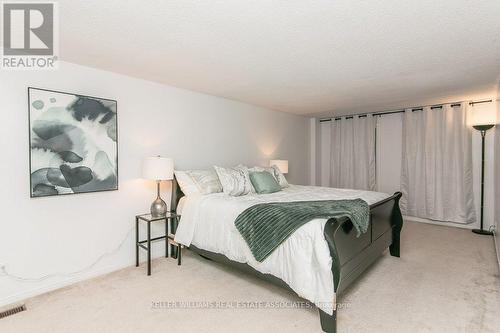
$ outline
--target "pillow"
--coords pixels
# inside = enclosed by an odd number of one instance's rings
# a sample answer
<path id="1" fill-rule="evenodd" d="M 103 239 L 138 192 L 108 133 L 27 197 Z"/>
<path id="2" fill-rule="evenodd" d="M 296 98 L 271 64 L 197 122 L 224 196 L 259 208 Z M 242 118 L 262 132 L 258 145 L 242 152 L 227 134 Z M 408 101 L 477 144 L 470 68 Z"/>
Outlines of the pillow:
<path id="1" fill-rule="evenodd" d="M 247 167 L 242 166 L 238 166 L 234 168 L 226 168 L 214 166 L 216 172 L 222 185 L 223 191 L 225 193 L 232 196 L 239 196 L 248 194 L 252 190 Z"/>
<path id="2" fill-rule="evenodd" d="M 271 167 L 274 171 L 274 175 L 277 180 L 279 185 L 283 188 L 289 187 L 289 184 L 286 179 L 284 175 L 277 166 L 274 165 Z"/>
<path id="3" fill-rule="evenodd" d="M 276 192 L 281 191 L 281 187 L 276 180 L 273 175 L 266 171 L 257 171 L 250 173 L 250 179 L 257 193 L 260 194 L 272 193 Z"/>
<path id="4" fill-rule="evenodd" d="M 178 183 L 182 191 L 186 196 L 194 194 L 208 194 L 213 193 L 222 192 L 222 186 L 216 173 L 214 170 L 197 170 L 179 171 L 177 170 L 174 172 Z"/>
<path id="5" fill-rule="evenodd" d="M 252 185 L 249 176 L 249 168 L 246 166 L 242 164 L 238 164 L 238 165 L 234 167 L 234 169 L 241 170 L 242 170 L 246 178 L 246 182 L 249 184 L 249 188 L 251 193 L 255 193 L 255 190 Z"/>
<path id="6" fill-rule="evenodd" d="M 248 169 L 249 172 L 258 172 L 265 171 L 269 173 L 275 178 L 276 178 L 275 174 L 274 173 L 274 169 L 271 167 L 267 167 L 255 166 L 253 167 Z"/>
<path id="7" fill-rule="evenodd" d="M 222 184 L 221 184 L 217 174 L 212 168 L 208 170 L 190 170 L 186 172 L 191 178 L 198 188 L 202 194 L 206 194 L 222 192 Z"/>
<path id="8" fill-rule="evenodd" d="M 290 187 L 285 177 L 278 167 L 273 165 L 274 166 L 268 167 L 264 167 L 256 166 L 248 170 L 251 172 L 260 171 L 266 171 L 273 175 L 273 176 L 281 187 L 282 188 Z"/>
<path id="9" fill-rule="evenodd" d="M 267 167 L 255 166 L 253 167 L 248 169 L 249 173 L 254 172 L 258 172 L 265 171 L 269 173 L 274 177 L 276 178 L 274 174 L 274 169 L 270 168 L 272 167 Z M 255 193 L 256 193 L 255 187 L 254 187 L 252 183 L 252 192 Z M 277 179 L 276 180 L 277 182 Z"/>
<path id="10" fill-rule="evenodd" d="M 200 193 L 200 191 L 196 185 L 193 180 L 185 171 L 181 171 L 175 170 L 174 173 L 179 186 L 184 194 L 184 195 L 188 196 L 194 194 Z"/>

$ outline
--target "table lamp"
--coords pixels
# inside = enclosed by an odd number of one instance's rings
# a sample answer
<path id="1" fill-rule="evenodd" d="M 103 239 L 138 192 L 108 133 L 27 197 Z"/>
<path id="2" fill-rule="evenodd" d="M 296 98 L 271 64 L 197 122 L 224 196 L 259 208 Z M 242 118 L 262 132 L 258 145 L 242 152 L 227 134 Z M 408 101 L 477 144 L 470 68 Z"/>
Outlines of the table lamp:
<path id="1" fill-rule="evenodd" d="M 162 217 L 166 216 L 167 210 L 167 206 L 165 202 L 160 195 L 160 184 L 162 180 L 172 180 L 173 178 L 174 164 L 173 159 L 159 156 L 154 157 L 149 157 L 144 160 L 142 166 L 142 177 L 146 179 L 155 180 L 157 184 L 157 198 L 153 202 L 150 209 L 152 217 Z"/>
<path id="2" fill-rule="evenodd" d="M 270 160 L 270 166 L 276 166 L 283 174 L 287 174 L 288 172 L 288 160 Z"/>

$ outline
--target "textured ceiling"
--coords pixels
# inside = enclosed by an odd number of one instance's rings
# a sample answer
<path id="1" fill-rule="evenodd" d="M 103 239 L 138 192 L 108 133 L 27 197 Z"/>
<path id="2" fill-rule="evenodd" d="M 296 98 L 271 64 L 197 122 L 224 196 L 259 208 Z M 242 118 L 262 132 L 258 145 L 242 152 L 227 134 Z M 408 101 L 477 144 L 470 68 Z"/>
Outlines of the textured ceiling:
<path id="1" fill-rule="evenodd" d="M 352 0 L 304 1 L 292 0 L 282 1 L 179 0 L 175 1 L 155 0 L 88 0 L 82 1 L 60 0 L 60 47 L 62 60 L 112 71 L 282 111 L 300 114 L 341 114 L 382 110 L 425 103 L 429 104 L 471 98 L 491 97 L 495 95 L 495 83 L 500 73 L 500 0 L 444 0 L 404 0 L 366 1 Z"/>

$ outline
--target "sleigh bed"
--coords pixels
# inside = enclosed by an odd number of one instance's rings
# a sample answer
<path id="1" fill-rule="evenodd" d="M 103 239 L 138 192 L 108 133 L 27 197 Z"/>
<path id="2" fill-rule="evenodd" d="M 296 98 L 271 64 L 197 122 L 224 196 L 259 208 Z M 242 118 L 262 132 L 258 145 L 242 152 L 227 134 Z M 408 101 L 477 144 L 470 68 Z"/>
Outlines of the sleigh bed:
<path id="1" fill-rule="evenodd" d="M 342 293 L 362 273 L 388 248 L 392 256 L 400 257 L 400 233 L 404 222 L 399 208 L 400 192 L 397 192 L 391 196 L 387 196 L 383 199 L 369 205 L 370 219 L 367 232 L 358 235 L 349 218 L 331 218 L 324 223 L 322 242 L 326 241 L 331 259 L 331 271 L 334 296 L 332 300 L 333 310 L 328 313 L 319 308 L 321 328 L 324 332 L 333 333 L 337 332 L 336 313 L 336 304 L 335 297 Z M 210 246 L 199 246 L 195 244 L 189 244 L 189 249 L 207 259 L 232 266 L 248 273 L 295 292 L 285 281 L 271 274 L 260 272 L 248 263 L 230 259 L 224 254 L 217 251 L 212 251 Z M 177 210 L 180 201 L 184 195 L 174 178 L 172 188 L 171 207 L 172 211 Z M 174 231 L 178 227 L 174 224 Z M 180 224 L 184 223 L 181 217 Z M 307 187 L 308 191 L 313 187 Z"/>

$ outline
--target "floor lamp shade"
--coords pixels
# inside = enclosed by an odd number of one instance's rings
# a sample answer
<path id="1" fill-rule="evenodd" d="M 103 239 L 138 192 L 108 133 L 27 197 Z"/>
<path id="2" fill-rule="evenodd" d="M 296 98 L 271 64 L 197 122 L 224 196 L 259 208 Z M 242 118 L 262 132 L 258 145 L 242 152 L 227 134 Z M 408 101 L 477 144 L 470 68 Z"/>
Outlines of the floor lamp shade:
<path id="1" fill-rule="evenodd" d="M 288 172 L 288 160 L 271 160 L 270 162 L 270 166 L 276 166 L 283 174 L 287 174 Z"/>
<path id="2" fill-rule="evenodd" d="M 489 126 L 497 124 L 497 119 L 496 108 L 492 107 L 490 103 L 474 105 L 471 111 L 470 118 L 470 122 L 475 128 L 480 126 L 484 126 L 488 125 Z"/>
<path id="3" fill-rule="evenodd" d="M 142 177 L 146 179 L 153 180 L 157 181 L 157 197 L 151 205 L 150 212 L 153 217 L 162 217 L 166 216 L 167 210 L 167 206 L 165 202 L 160 195 L 160 184 L 162 180 L 169 180 L 173 179 L 174 168 L 174 164 L 172 159 L 159 156 L 155 157 L 149 157 L 144 159 L 142 167 Z"/>

